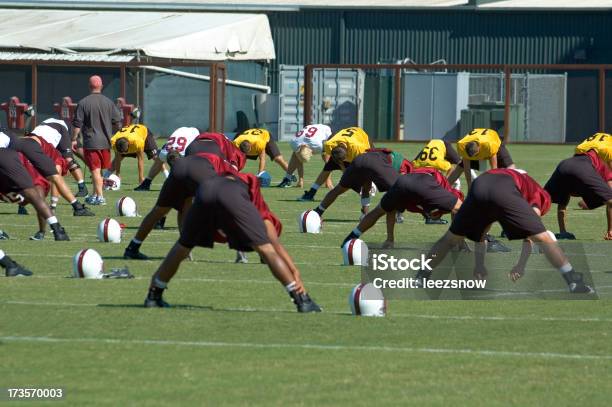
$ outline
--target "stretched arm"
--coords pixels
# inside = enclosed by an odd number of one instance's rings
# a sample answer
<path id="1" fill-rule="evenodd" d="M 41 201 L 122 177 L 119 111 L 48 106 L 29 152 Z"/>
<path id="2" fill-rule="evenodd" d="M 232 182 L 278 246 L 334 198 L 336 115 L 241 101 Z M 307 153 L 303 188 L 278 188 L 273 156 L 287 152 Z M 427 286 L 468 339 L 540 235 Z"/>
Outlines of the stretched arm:
<path id="1" fill-rule="evenodd" d="M 470 160 L 464 158 L 463 161 L 463 169 L 466 180 L 468 187 L 468 191 L 471 186 L 472 181 Z"/>
<path id="2" fill-rule="evenodd" d="M 608 228 L 606 236 L 604 238 L 607 240 L 612 240 L 612 201 L 608 201 L 607 204 L 607 213 L 606 211 L 607 217 L 607 224 Z"/>
<path id="3" fill-rule="evenodd" d="M 560 233 L 566 233 L 567 231 L 566 227 L 567 213 L 567 204 L 561 205 L 560 203 L 557 207 L 557 217 Z"/>
<path id="4" fill-rule="evenodd" d="M 332 190 L 328 192 L 322 201 L 320 205 L 321 208 L 324 208 L 324 210 L 328 209 L 335 201 L 338 197 L 347 191 L 349 189 L 338 184 Z"/>
<path id="5" fill-rule="evenodd" d="M 262 149 L 261 153 L 259 155 L 259 167 L 258 174 L 265 170 L 266 162 L 266 155 L 265 150 Z"/>
<path id="6" fill-rule="evenodd" d="M 490 168 L 493 169 L 499 168 L 498 167 L 497 155 L 494 155 L 489 158 L 489 159 Z"/>
<path id="7" fill-rule="evenodd" d="M 530 255 L 532 250 L 533 244 L 529 239 L 524 239 L 521 252 L 520 257 L 517 263 L 512 269 L 512 270 L 509 274 L 510 279 L 515 282 L 523 276 L 525 272 L 525 268 Z"/>
<path id="8" fill-rule="evenodd" d="M 388 248 L 392 248 L 394 244 L 394 228 L 396 221 L 396 211 L 391 211 L 386 214 L 386 218 L 387 236 L 386 241 L 383 245 L 383 247 Z"/>
<path id="9" fill-rule="evenodd" d="M 115 151 L 115 155 L 113 159 L 112 166 L 110 171 L 114 173 L 119 176 L 120 176 L 121 167 L 122 159 L 123 161 L 123 156 Z"/>

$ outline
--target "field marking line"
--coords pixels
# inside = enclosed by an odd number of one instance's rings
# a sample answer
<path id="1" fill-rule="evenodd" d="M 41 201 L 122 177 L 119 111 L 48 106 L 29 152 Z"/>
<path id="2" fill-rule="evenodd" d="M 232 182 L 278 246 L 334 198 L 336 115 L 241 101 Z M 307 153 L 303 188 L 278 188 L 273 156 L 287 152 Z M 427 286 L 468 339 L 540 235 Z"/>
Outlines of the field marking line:
<path id="1" fill-rule="evenodd" d="M 420 319 L 447 320 L 474 321 L 495 321 L 546 322 L 574 322 L 587 323 L 591 322 L 604 323 L 612 323 L 612 318 L 599 318 L 595 317 L 591 318 L 553 317 L 523 317 L 501 316 L 446 315 L 424 314 L 394 313 L 390 311 L 389 316 L 392 317 Z M 9 300 L 0 302 L 0 305 L 20 305 L 43 306 L 70 307 L 99 307 L 101 304 L 91 303 L 46 302 L 20 301 L 15 301 Z M 286 312 L 290 309 L 261 308 L 243 307 L 228 308 L 213 308 L 212 311 L 260 312 L 276 312 L 281 313 Z M 350 315 L 350 312 L 335 311 L 325 310 L 324 314 L 337 315 Z M 181 310 L 189 309 L 189 307 L 175 308 Z"/>
<path id="2" fill-rule="evenodd" d="M 72 343 L 98 343 L 118 345 L 149 345 L 172 346 L 199 347 L 236 348 L 261 349 L 292 349 L 338 351 L 356 351 L 379 352 L 409 353 L 444 354 L 461 354 L 494 357 L 507 357 L 557 359 L 586 360 L 612 360 L 612 355 L 572 354 L 548 352 L 526 352 L 489 350 L 438 348 L 397 347 L 389 346 L 330 345 L 320 344 L 298 343 L 294 344 L 286 343 L 227 342 L 207 341 L 183 341 L 146 339 L 140 340 L 104 338 L 65 338 L 29 336 L 0 336 L 0 341 L 15 342 Z"/>

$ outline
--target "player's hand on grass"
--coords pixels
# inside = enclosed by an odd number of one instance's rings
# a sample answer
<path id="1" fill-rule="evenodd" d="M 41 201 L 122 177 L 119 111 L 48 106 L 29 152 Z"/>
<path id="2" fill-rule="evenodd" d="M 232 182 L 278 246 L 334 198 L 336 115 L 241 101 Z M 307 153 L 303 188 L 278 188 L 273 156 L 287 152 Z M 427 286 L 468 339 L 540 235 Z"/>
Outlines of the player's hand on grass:
<path id="1" fill-rule="evenodd" d="M 475 279 L 480 280 L 486 280 L 488 275 L 488 271 L 487 271 L 486 267 L 482 266 L 484 267 L 478 267 L 474 269 L 473 275 Z"/>
<path id="2" fill-rule="evenodd" d="M 514 282 L 518 281 L 524 274 L 525 273 L 525 269 L 524 268 L 517 265 L 513 267 L 511 272 L 508 275 L 510 279 Z"/>
<path id="3" fill-rule="evenodd" d="M 559 240 L 574 240 L 576 239 L 575 235 L 571 233 L 566 231 L 567 232 L 562 232 L 555 234 L 555 237 Z"/>
<path id="4" fill-rule="evenodd" d="M 385 240 L 382 245 L 382 248 L 385 249 L 392 249 L 394 246 L 394 241 L 389 240 Z"/>
<path id="5" fill-rule="evenodd" d="M 612 240 L 612 231 L 608 231 L 604 236 L 604 240 Z"/>

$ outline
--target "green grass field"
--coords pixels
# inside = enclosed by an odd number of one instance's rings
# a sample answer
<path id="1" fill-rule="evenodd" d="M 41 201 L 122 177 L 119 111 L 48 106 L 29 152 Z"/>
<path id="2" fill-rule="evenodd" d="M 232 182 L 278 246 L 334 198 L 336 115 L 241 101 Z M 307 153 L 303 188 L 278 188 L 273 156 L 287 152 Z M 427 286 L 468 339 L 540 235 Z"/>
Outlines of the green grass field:
<path id="1" fill-rule="evenodd" d="M 8 232 L 12 240 L 0 242 L 0 248 L 35 272 L 32 278 L 0 278 L 0 387 L 63 387 L 67 392 L 62 404 L 78 406 L 191 405 L 291 405 L 538 406 L 609 406 L 612 398 L 612 309 L 608 301 L 390 301 L 387 318 L 351 317 L 347 301 L 351 287 L 359 281 L 359 267 L 343 267 L 339 242 L 357 224 L 360 203 L 355 193 L 347 193 L 327 211 L 323 235 L 298 234 L 297 215 L 314 204 L 295 202 L 302 190 L 269 188 L 264 191 L 267 201 L 284 223 L 283 241 L 294 258 L 314 299 L 325 308 L 323 314 L 297 315 L 284 290 L 252 253 L 249 264 L 234 265 L 234 252 L 221 245 L 214 250 L 195 249 L 193 262 L 185 262 L 164 296 L 175 308 L 150 310 L 141 308 L 151 276 L 177 237 L 175 216 L 169 217 L 169 230 L 153 232 L 141 248 L 153 260 L 144 262 L 122 260 L 123 251 L 139 224 L 140 218 L 121 218 L 128 226 L 121 245 L 96 242 L 96 225 L 104 216 L 115 216 L 114 202 L 123 194 L 135 198 L 143 215 L 154 203 L 164 176 L 156 178 L 152 192 L 135 192 L 135 161 L 126 160 L 123 169 L 123 191 L 108 193 L 106 207 L 94 207 L 96 218 L 73 218 L 68 203 L 61 204 L 57 214 L 73 241 L 53 243 L 51 233 L 43 243 L 27 240 L 36 230 L 35 216 L 16 216 L 16 206 L 0 205 L 0 228 Z M 559 161 L 572 153 L 572 146 L 511 146 L 510 151 L 519 166 L 544 183 Z M 73 254 L 85 247 L 95 248 L 104 258 L 106 269 L 127 265 L 136 278 L 132 280 L 79 280 L 70 278 Z M 582 241 L 604 244 L 605 216 L 603 209 L 582 212 L 572 200 L 569 227 Z M 407 215 L 405 223 L 396 227 L 396 241 L 408 243 L 434 241 L 448 227 L 424 225 L 419 215 Z M 370 243 L 384 240 L 384 223 L 380 223 L 364 237 Z M 316 156 L 307 167 L 308 186 L 322 166 Z M 392 145 L 410 158 L 416 154 L 419 144 Z M 550 230 L 557 230 L 554 209 L 544 219 Z M 276 185 L 282 173 L 275 164 L 268 165 Z M 288 159 L 288 145 L 280 146 Z M 253 161 L 246 170 L 256 170 Z M 324 188 L 316 197 L 322 200 Z"/>

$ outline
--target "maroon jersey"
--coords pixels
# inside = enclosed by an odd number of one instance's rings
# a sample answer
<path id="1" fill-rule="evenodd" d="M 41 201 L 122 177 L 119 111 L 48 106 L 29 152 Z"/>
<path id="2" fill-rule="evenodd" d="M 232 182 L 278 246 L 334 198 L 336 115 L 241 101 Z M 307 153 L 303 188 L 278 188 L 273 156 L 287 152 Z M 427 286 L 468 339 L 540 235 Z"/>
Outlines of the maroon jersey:
<path id="1" fill-rule="evenodd" d="M 593 166 L 598 174 L 607 182 L 612 180 L 612 170 L 606 162 L 602 160 L 595 150 L 589 150 L 585 155 L 589 157 Z"/>
<path id="2" fill-rule="evenodd" d="M 21 161 L 24 167 L 31 177 L 35 186 L 38 186 L 42 188 L 46 197 L 50 190 L 50 184 L 45 177 L 42 176 L 22 153 L 18 153 Z"/>
<path id="3" fill-rule="evenodd" d="M 40 144 L 42 150 L 44 154 L 51 158 L 56 166 L 61 166 L 61 175 L 63 176 L 67 174 L 68 170 L 68 164 L 65 159 L 54 146 L 41 137 L 36 136 Z"/>
<path id="4" fill-rule="evenodd" d="M 243 169 L 246 163 L 246 158 L 244 154 L 228 139 L 224 135 L 217 133 L 212 133 L 204 132 L 199 135 L 195 140 L 211 140 L 215 141 L 220 148 L 225 157 L 227 161 L 236 166 L 237 170 L 240 171 Z"/>
<path id="5" fill-rule="evenodd" d="M 505 174 L 511 176 L 517 188 L 523 197 L 529 204 L 530 206 L 539 208 L 542 217 L 548 212 L 551 206 L 551 198 L 548 192 L 538 184 L 535 180 L 525 173 L 512 169 L 493 169 L 486 172 L 494 174 Z"/>

